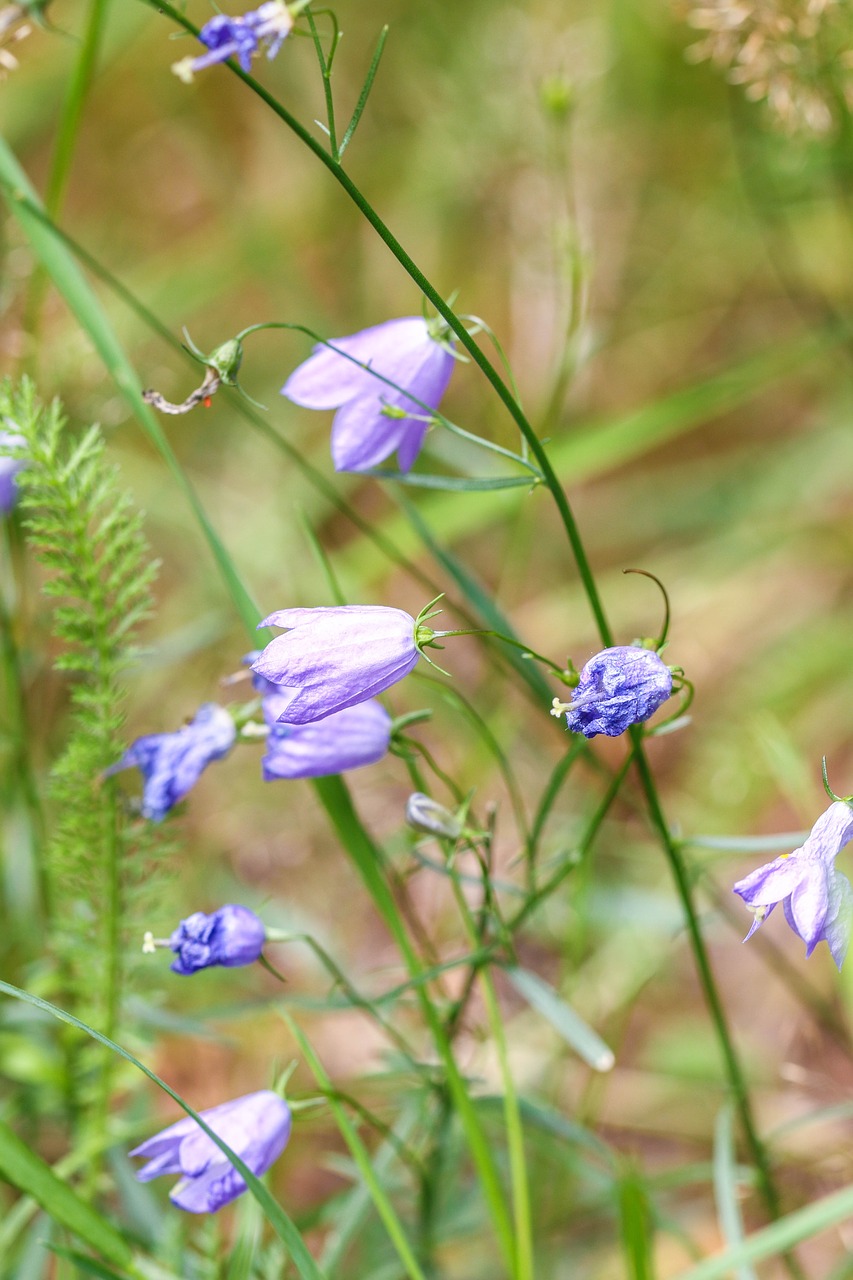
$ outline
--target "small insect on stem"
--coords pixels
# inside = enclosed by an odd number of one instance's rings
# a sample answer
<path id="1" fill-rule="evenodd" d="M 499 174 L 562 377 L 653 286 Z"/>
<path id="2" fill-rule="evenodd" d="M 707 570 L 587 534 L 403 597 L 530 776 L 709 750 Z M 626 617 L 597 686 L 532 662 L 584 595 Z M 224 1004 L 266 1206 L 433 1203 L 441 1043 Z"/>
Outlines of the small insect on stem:
<path id="1" fill-rule="evenodd" d="M 213 367 L 207 367 L 203 383 L 196 389 L 180 404 L 175 404 L 167 400 L 158 392 L 150 389 L 141 391 L 143 400 L 162 413 L 177 415 L 188 413 L 200 403 L 204 402 L 207 406 L 221 384 L 220 374 Z"/>

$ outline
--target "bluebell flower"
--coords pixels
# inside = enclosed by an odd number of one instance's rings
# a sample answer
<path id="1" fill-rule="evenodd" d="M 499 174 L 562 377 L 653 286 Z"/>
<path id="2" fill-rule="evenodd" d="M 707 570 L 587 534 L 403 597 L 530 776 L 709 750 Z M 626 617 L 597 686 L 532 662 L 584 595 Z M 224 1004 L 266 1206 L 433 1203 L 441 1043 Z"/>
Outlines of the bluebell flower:
<path id="1" fill-rule="evenodd" d="M 312 355 L 291 374 L 280 393 L 300 406 L 318 410 L 337 409 L 332 428 L 331 449 L 335 471 L 360 472 L 376 466 L 396 451 L 401 472 L 408 472 L 417 457 L 427 432 L 429 412 L 437 407 L 447 387 L 455 360 L 448 346 L 435 336 L 435 327 L 420 317 L 408 317 L 389 321 L 315 347 Z"/>
<path id="2" fill-rule="evenodd" d="M 105 770 L 105 777 L 131 767 L 139 768 L 144 778 L 143 797 L 141 811 L 143 816 L 158 822 L 195 784 L 208 764 L 227 755 L 236 740 L 236 730 L 232 716 L 223 708 L 211 702 L 201 706 L 193 720 L 175 732 L 147 735 L 136 740 L 117 763 Z"/>
<path id="3" fill-rule="evenodd" d="M 836 965 L 840 969 L 848 947 L 853 911 L 853 889 L 845 876 L 836 870 L 834 863 L 838 852 L 853 839 L 853 808 L 846 802 L 836 801 L 824 812 L 814 825 L 804 844 L 789 854 L 783 854 L 734 884 L 734 892 L 741 896 L 755 917 L 745 940 L 749 939 L 771 913 L 777 903 L 782 902 L 787 923 L 806 944 L 806 956 L 810 956 L 819 941 L 826 940 Z"/>
<path id="4" fill-rule="evenodd" d="M 599 652 L 584 665 L 570 704 L 554 700 L 553 715 L 565 714 L 569 729 L 590 738 L 600 734 L 618 737 L 630 726 L 647 720 L 672 694 L 673 674 L 655 651 L 635 646 L 615 646 Z"/>
<path id="5" fill-rule="evenodd" d="M 10 456 L 10 450 L 18 448 L 26 444 L 25 438 L 17 432 L 0 429 L 0 514 L 9 514 L 17 499 L 17 489 L 16 476 L 25 465 L 25 461 L 17 457 Z"/>
<path id="6" fill-rule="evenodd" d="M 170 1200 L 178 1207 L 192 1213 L 214 1213 L 246 1190 L 246 1183 L 219 1148 L 190 1117 L 185 1117 L 131 1151 L 131 1155 L 146 1158 L 147 1162 L 135 1175 L 143 1183 L 165 1174 L 181 1174 L 181 1179 L 170 1192 Z M 291 1112 L 286 1102 L 272 1091 L 262 1091 L 240 1097 L 199 1113 L 208 1126 L 232 1149 L 256 1176 L 262 1175 L 284 1150 L 291 1133 Z"/>
<path id="7" fill-rule="evenodd" d="M 244 72 L 250 72 L 252 59 L 264 47 L 270 60 L 276 56 L 293 25 L 292 13 L 281 0 L 266 0 L 257 9 L 235 17 L 218 13 L 200 29 L 198 39 L 209 51 L 195 58 L 187 57 L 173 64 L 172 70 L 184 82 L 189 83 L 196 72 L 235 56 Z"/>
<path id="8" fill-rule="evenodd" d="M 415 666 L 420 655 L 416 642 L 416 622 L 407 612 L 384 606 L 352 606 L 284 609 L 271 614 L 259 625 L 285 627 L 286 632 L 270 641 L 251 667 L 255 673 L 278 688 L 280 721 L 301 726 L 366 701 L 404 677 Z"/>
<path id="9" fill-rule="evenodd" d="M 169 939 L 168 945 L 177 957 L 170 966 L 173 971 L 182 975 L 190 975 L 202 969 L 213 966 L 236 967 L 251 964 L 260 957 L 266 938 L 265 926 L 256 914 L 242 905 L 227 904 L 209 915 L 199 911 L 182 920 Z"/>
<path id="10" fill-rule="evenodd" d="M 321 719 L 304 724 L 288 724 L 278 722 L 278 713 L 287 713 L 290 698 L 273 695 L 263 699 L 264 716 L 270 727 L 266 752 L 261 762 L 264 780 L 311 778 L 335 774 L 375 763 L 386 754 L 390 742 L 391 718 L 378 701 L 371 699 L 343 709 Z"/>

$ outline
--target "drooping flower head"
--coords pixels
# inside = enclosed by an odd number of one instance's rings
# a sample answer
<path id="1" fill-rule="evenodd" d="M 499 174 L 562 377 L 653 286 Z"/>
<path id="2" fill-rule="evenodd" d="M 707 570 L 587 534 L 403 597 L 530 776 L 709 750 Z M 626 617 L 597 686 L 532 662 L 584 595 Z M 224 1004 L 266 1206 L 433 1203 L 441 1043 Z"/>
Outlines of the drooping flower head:
<path id="1" fill-rule="evenodd" d="M 253 57 L 265 48 L 270 59 L 275 57 L 293 25 L 292 13 L 281 0 L 266 0 L 256 9 L 234 17 L 219 13 L 207 22 L 199 32 L 198 39 L 209 51 L 195 58 L 187 57 L 173 64 L 172 70 L 183 82 L 190 83 L 196 72 L 235 56 L 244 72 L 250 72 Z"/>
<path id="2" fill-rule="evenodd" d="M 234 744 L 236 729 L 232 717 L 224 708 L 212 703 L 202 704 L 193 720 L 175 732 L 147 735 L 136 740 L 118 762 L 105 771 L 105 777 L 131 767 L 139 767 L 144 779 L 143 797 L 141 811 L 143 816 L 158 822 L 195 784 L 208 764 L 226 755 Z"/>
<path id="3" fill-rule="evenodd" d="M 181 1180 L 170 1190 L 170 1201 L 180 1208 L 192 1213 L 214 1213 L 246 1190 L 246 1183 L 224 1154 L 191 1117 L 185 1117 L 131 1151 L 131 1155 L 146 1158 L 147 1162 L 136 1174 L 137 1180 L 145 1182 L 165 1174 L 181 1174 Z M 199 1114 L 209 1126 L 243 1161 L 256 1176 L 260 1176 L 272 1165 L 287 1145 L 291 1129 L 291 1112 L 286 1102 L 272 1091 L 261 1091 L 234 1099 Z"/>
<path id="4" fill-rule="evenodd" d="M 332 428 L 331 449 L 335 470 L 357 472 L 371 469 L 396 452 L 401 472 L 408 472 L 420 452 L 428 426 L 429 413 L 437 407 L 447 387 L 455 360 L 446 342 L 439 339 L 437 326 L 419 317 L 407 317 L 386 322 L 315 347 L 312 355 L 291 374 L 280 393 L 296 404 L 315 410 L 337 409 Z"/>
<path id="5" fill-rule="evenodd" d="M 390 742 L 391 718 L 379 702 L 373 699 L 347 707 L 322 719 L 299 725 L 278 722 L 277 713 L 286 709 L 288 700 L 275 696 L 264 699 L 264 715 L 270 728 L 266 753 L 261 761 L 265 781 L 328 776 L 375 763 L 386 754 Z"/>
<path id="6" fill-rule="evenodd" d="M 286 724 L 303 725 L 364 702 L 403 678 L 413 669 L 419 659 L 415 620 L 406 612 L 391 607 L 354 605 L 328 607 L 285 609 L 270 614 L 260 625 L 286 628 L 285 634 L 272 639 L 252 665 L 253 672 L 277 687 L 280 703 L 279 720 Z"/>
<path id="7" fill-rule="evenodd" d="M 853 914 L 853 889 L 845 876 L 836 870 L 834 863 L 838 853 L 853 837 L 853 808 L 845 801 L 835 801 L 817 820 L 804 844 L 791 853 L 780 856 L 734 884 L 734 892 L 741 896 L 755 917 L 745 940 L 749 939 L 771 913 L 777 903 L 782 902 L 788 924 L 806 944 L 806 955 L 810 957 L 819 940 L 825 940 L 839 969 L 847 951 Z"/>
<path id="8" fill-rule="evenodd" d="M 12 510 L 17 499 L 17 486 L 15 477 L 26 464 L 21 458 L 11 456 L 10 450 L 16 450 L 27 443 L 25 438 L 17 432 L 0 429 L 0 514 L 6 514 Z"/>
<path id="9" fill-rule="evenodd" d="M 260 957 L 266 938 L 265 926 L 256 914 L 242 905 L 228 904 L 209 914 L 196 912 L 180 922 L 168 941 L 169 948 L 177 954 L 170 968 L 180 975 L 191 975 L 202 969 L 213 966 L 236 967 L 251 964 Z"/>
<path id="10" fill-rule="evenodd" d="M 601 734 L 618 737 L 631 725 L 645 721 L 672 695 L 673 674 L 655 651 L 635 646 L 617 646 L 603 650 L 590 659 L 581 670 L 579 682 L 568 705 L 555 700 L 555 715 L 565 711 L 568 728 L 589 738 Z"/>

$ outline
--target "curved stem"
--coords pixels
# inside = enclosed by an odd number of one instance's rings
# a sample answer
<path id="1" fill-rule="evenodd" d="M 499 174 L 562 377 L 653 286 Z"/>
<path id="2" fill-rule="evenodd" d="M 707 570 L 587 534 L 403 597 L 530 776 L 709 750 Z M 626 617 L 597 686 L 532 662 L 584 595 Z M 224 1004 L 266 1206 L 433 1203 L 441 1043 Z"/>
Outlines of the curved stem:
<path id="1" fill-rule="evenodd" d="M 755 1127 L 747 1087 L 731 1037 L 703 938 L 685 864 L 680 850 L 667 825 L 644 749 L 641 726 L 635 725 L 629 730 L 633 744 L 633 756 L 650 817 L 670 866 L 685 917 L 694 957 L 703 991 L 724 1057 L 727 1073 L 744 1133 L 757 1169 L 761 1192 L 771 1216 L 778 1217 L 780 1206 L 766 1151 Z"/>
<path id="2" fill-rule="evenodd" d="M 566 684 L 566 672 L 557 663 L 532 649 L 529 645 L 513 637 L 508 636 L 494 629 L 473 628 L 436 631 L 434 637 L 439 638 L 470 635 L 494 637 L 520 650 L 526 655 L 550 668 L 562 681 Z"/>
<path id="3" fill-rule="evenodd" d="M 497 394 L 528 444 L 557 507 L 603 647 L 612 647 L 613 636 L 573 512 L 545 449 L 506 382 L 469 333 L 464 324 L 424 274 L 338 162 L 287 109 L 250 76 L 231 63 L 229 68 L 273 111 L 330 172 L 400 264 L 446 322 Z M 668 859 L 685 912 L 693 952 L 703 989 L 720 1042 L 747 1142 L 759 1173 L 763 1197 L 772 1216 L 778 1216 L 779 1204 L 770 1173 L 768 1158 L 754 1126 L 747 1090 L 722 1009 L 683 862 L 665 820 L 655 784 L 643 751 L 642 732 L 635 725 L 631 731 L 635 758 L 650 817 Z M 166 0 L 141 0 L 145 4 L 164 13 L 184 29 L 196 34 L 196 28 Z"/>

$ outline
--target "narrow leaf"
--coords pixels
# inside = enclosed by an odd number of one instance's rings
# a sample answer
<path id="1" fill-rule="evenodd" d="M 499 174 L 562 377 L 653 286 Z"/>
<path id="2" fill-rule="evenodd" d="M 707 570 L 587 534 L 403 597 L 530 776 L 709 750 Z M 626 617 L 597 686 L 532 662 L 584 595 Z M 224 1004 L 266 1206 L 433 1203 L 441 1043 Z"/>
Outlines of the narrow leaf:
<path id="1" fill-rule="evenodd" d="M 730 1247 L 741 1244 L 744 1238 L 744 1228 L 738 1200 L 738 1185 L 739 1177 L 735 1149 L 733 1126 L 733 1107 L 728 1105 L 720 1109 L 715 1122 L 714 1159 L 713 1163 L 715 1199 L 723 1238 Z M 747 1263 L 743 1263 L 736 1270 L 737 1280 L 756 1280 L 755 1270 Z"/>
<path id="2" fill-rule="evenodd" d="M 550 985 L 537 975 L 519 967 L 507 967 L 505 971 L 510 981 L 531 1007 L 541 1014 L 586 1063 L 596 1071 L 605 1072 L 611 1070 L 615 1062 L 614 1054 L 607 1044 L 580 1017 L 559 995 Z"/>
<path id="3" fill-rule="evenodd" d="M 132 1262 L 132 1250 L 116 1229 L 53 1172 L 49 1165 L 31 1150 L 4 1121 L 0 1119 L 0 1176 L 24 1194 L 31 1197 L 53 1218 L 67 1228 L 101 1255 L 120 1268 L 127 1268 Z"/>
<path id="4" fill-rule="evenodd" d="M 288 1250 L 295 1266 L 303 1280 L 325 1280 L 295 1225 L 264 1185 L 252 1172 L 244 1162 L 183 1098 L 155 1073 L 118 1044 L 65 1011 L 45 1000 L 0 980 L 0 992 L 38 1008 L 60 1021 L 79 1029 L 133 1065 L 176 1102 L 198 1125 L 222 1152 L 245 1181 L 249 1192 L 259 1203 L 271 1225 Z M 124 1241 L 120 1238 L 122 1246 L 126 1248 Z"/>

